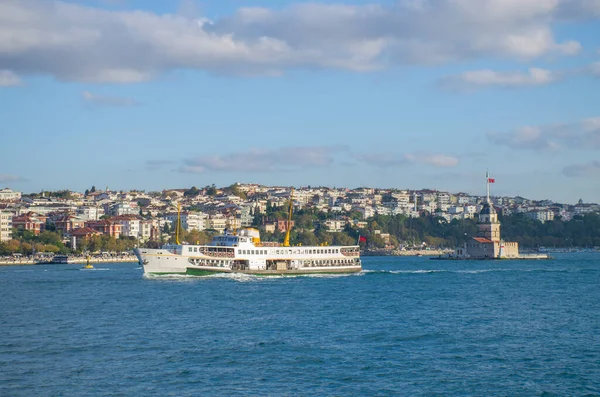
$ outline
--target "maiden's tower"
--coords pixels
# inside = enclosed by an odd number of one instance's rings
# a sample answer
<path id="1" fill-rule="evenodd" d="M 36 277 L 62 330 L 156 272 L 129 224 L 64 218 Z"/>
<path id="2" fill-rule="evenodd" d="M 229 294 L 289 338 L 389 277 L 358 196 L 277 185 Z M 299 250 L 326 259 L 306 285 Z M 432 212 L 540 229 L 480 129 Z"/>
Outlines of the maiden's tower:
<path id="1" fill-rule="evenodd" d="M 477 226 L 477 236 L 469 239 L 462 247 L 458 247 L 455 252 L 455 257 L 462 259 L 481 259 L 520 258 L 519 251 L 518 242 L 507 242 L 501 239 L 500 228 L 500 223 L 498 219 L 498 215 L 490 199 L 490 184 L 495 182 L 495 179 L 489 178 L 489 174 L 486 173 L 486 188 L 487 194 L 486 199 L 480 211 Z"/>

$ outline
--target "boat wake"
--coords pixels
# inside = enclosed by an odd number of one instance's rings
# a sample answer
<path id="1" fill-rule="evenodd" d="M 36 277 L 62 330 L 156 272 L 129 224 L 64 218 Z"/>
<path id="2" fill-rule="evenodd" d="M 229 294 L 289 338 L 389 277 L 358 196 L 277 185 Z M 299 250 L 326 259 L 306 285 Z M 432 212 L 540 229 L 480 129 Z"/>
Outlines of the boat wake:
<path id="1" fill-rule="evenodd" d="M 160 280 L 178 280 L 182 281 L 197 280 L 203 280 L 226 279 L 241 282 L 267 282 L 273 280 L 305 278 L 338 278 L 356 276 L 361 276 L 362 272 L 360 273 L 320 274 L 279 275 L 273 275 L 265 276 L 236 273 L 224 273 L 200 276 L 183 274 L 167 274 L 163 275 L 149 274 L 144 274 L 143 277 L 147 279 Z"/>
<path id="2" fill-rule="evenodd" d="M 76 270 L 87 271 L 108 271 L 111 269 L 107 268 L 80 268 Z"/>
<path id="3" fill-rule="evenodd" d="M 558 269 L 536 268 L 527 269 L 521 268 L 492 268 L 490 269 L 458 269 L 454 270 L 446 269 L 425 269 L 403 270 L 363 270 L 362 273 L 367 274 L 424 274 L 443 273 L 466 274 L 478 274 L 500 272 L 521 272 L 525 273 L 534 272 L 549 272 L 547 273 L 582 271 L 587 269 Z"/>

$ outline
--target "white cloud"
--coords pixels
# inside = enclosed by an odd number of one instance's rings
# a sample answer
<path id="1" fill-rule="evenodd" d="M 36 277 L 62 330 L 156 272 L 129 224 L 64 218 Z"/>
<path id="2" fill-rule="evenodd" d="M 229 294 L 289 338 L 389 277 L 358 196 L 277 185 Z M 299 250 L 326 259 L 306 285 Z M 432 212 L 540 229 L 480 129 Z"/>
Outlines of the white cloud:
<path id="1" fill-rule="evenodd" d="M 13 72 L 9 70 L 0 70 L 0 87 L 5 87 L 16 86 L 21 84 L 21 81 L 19 77 Z"/>
<path id="2" fill-rule="evenodd" d="M 513 132 L 505 133 L 493 133 L 487 134 L 488 139 L 494 143 L 516 149 L 534 150 L 538 151 L 547 150 L 554 150 L 563 148 L 572 149 L 600 149 L 600 118 L 587 118 L 574 123 L 570 123 L 541 126 L 532 126 L 524 127 Z"/>
<path id="3" fill-rule="evenodd" d="M 456 75 L 446 77 L 440 81 L 441 85 L 446 88 L 455 89 L 472 89 L 490 86 L 513 87 L 546 85 L 556 81 L 560 78 L 556 73 L 549 70 L 538 68 L 530 68 L 526 73 L 517 71 L 503 72 L 498 72 L 488 69 L 469 71 Z"/>
<path id="4" fill-rule="evenodd" d="M 428 165 L 445 168 L 448 167 L 454 167 L 458 165 L 460 161 L 459 157 L 444 154 L 428 153 L 418 153 L 398 154 L 390 152 L 378 152 L 374 153 L 365 153 L 357 154 L 354 156 L 357 160 L 367 164 L 379 167 L 385 167 L 404 166 L 413 164 Z"/>
<path id="5" fill-rule="evenodd" d="M 179 168 L 180 172 L 190 173 L 217 172 L 248 172 L 252 173 L 259 172 L 290 171 L 308 167 L 327 167 L 333 164 L 337 153 L 347 149 L 343 146 L 308 146 L 306 147 L 285 147 L 277 149 L 261 149 L 253 148 L 245 152 L 238 152 L 226 154 L 206 155 L 184 160 L 184 165 Z"/>
<path id="6" fill-rule="evenodd" d="M 123 83 L 144 81 L 164 72 L 182 68 L 248 75 L 278 75 L 291 68 L 332 68 L 360 72 L 372 71 L 394 64 L 428 64 L 482 58 L 532 59 L 549 54 L 572 54 L 580 51 L 580 44 L 574 41 L 556 42 L 553 32 L 553 21 L 563 18 L 587 18 L 576 5 L 583 1 L 567 0 L 413 0 L 386 6 L 375 4 L 357 5 L 302 3 L 278 10 L 259 8 L 242 8 L 231 15 L 212 21 L 171 14 L 158 15 L 147 11 L 114 11 L 56 1 L 21 0 L 0 3 L 0 63 L 18 74 L 43 73 L 64 80 Z M 572 6 L 563 6 L 566 1 Z"/>
<path id="7" fill-rule="evenodd" d="M 23 178 L 19 176 L 7 174 L 0 174 L 0 183 L 17 182 L 24 181 L 24 178 Z"/>
<path id="8" fill-rule="evenodd" d="M 590 71 L 594 76 L 599 77 L 600 77 L 600 62 L 596 62 L 592 64 L 591 64 L 589 68 Z"/>
<path id="9" fill-rule="evenodd" d="M 563 170 L 563 175 L 570 177 L 587 177 L 591 176 L 600 178 L 600 160 L 596 160 L 588 163 L 577 164 L 565 167 Z"/>
<path id="10" fill-rule="evenodd" d="M 100 95 L 94 94 L 88 91 L 84 91 L 82 94 L 82 98 L 85 103 L 95 106 L 114 107 L 125 107 L 138 105 L 138 102 L 131 98 L 120 97 L 114 96 L 110 96 Z"/>

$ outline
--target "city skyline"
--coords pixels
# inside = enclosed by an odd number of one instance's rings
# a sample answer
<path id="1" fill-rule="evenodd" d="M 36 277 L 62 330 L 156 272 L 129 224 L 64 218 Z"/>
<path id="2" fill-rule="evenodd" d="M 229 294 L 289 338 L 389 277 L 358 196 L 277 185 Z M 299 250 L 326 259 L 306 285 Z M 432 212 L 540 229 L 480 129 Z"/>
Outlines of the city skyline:
<path id="1" fill-rule="evenodd" d="M 0 186 L 26 192 L 66 189 L 82 191 L 94 185 L 119 190 L 139 189 L 147 191 L 209 185 L 226 186 L 236 182 L 269 185 L 428 189 L 484 195 L 486 168 L 496 180 L 492 194 L 566 203 L 600 202 L 600 112 L 595 104 L 600 103 L 600 4 L 576 0 L 523 0 L 518 2 L 462 0 L 437 1 L 417 0 L 372 2 L 355 0 L 320 3 L 281 1 L 275 7 L 268 1 L 172 2 L 122 0 L 58 1 L 27 0 L 0 4 L 0 107 L 3 111 Z"/>

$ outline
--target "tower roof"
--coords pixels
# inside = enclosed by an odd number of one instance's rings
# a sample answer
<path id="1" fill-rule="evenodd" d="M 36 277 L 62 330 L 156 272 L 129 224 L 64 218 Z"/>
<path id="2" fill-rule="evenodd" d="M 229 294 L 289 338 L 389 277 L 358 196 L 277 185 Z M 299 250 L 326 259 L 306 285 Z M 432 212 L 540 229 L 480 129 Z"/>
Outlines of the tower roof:
<path id="1" fill-rule="evenodd" d="M 494 207 L 488 203 L 486 202 L 483 206 L 483 207 L 479 214 L 482 215 L 496 214 L 497 213 Z"/>

